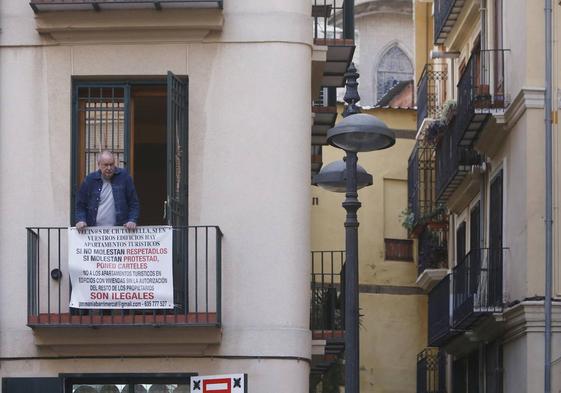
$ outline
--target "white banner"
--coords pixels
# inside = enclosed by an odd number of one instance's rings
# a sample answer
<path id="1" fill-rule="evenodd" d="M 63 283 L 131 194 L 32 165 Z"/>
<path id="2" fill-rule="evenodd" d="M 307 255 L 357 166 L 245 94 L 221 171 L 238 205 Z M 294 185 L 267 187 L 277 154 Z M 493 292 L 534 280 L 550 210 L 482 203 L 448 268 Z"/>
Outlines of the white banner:
<path id="1" fill-rule="evenodd" d="M 148 227 L 139 227 L 135 230 L 128 230 L 123 227 L 86 227 L 81 233 L 72 227 L 68 229 L 69 242 L 69 271 L 72 287 L 70 307 L 76 308 L 99 309 L 173 309 L 173 279 L 172 266 L 173 228 L 166 226 L 150 226 Z"/>

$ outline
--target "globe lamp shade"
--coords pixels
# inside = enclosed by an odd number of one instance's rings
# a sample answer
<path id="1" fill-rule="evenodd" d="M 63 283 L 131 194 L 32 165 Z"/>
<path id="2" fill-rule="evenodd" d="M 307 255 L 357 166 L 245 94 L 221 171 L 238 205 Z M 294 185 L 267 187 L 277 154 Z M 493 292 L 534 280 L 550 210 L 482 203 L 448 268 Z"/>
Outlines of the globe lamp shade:
<path id="1" fill-rule="evenodd" d="M 320 172 L 312 178 L 312 184 L 321 187 L 329 191 L 342 193 L 346 192 L 346 163 L 342 159 L 328 164 L 321 168 Z M 364 168 L 357 164 L 357 190 L 373 184 L 373 179 L 372 175 L 368 174 Z"/>
<path id="2" fill-rule="evenodd" d="M 348 116 L 339 122 L 327 132 L 327 142 L 331 145 L 347 151 L 356 152 L 365 152 L 385 149 L 395 145 L 395 136 L 393 131 L 383 122 L 373 115 L 359 113 Z"/>

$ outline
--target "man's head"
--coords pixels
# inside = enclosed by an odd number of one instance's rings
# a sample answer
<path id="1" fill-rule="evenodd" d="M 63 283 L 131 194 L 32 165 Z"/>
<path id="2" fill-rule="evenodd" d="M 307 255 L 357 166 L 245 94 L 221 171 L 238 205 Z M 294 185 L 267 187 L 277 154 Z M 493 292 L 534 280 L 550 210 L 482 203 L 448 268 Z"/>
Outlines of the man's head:
<path id="1" fill-rule="evenodd" d="M 103 177 L 107 180 L 111 179 L 115 171 L 115 160 L 113 154 L 109 151 L 105 150 L 100 153 L 97 160 L 98 167 Z"/>

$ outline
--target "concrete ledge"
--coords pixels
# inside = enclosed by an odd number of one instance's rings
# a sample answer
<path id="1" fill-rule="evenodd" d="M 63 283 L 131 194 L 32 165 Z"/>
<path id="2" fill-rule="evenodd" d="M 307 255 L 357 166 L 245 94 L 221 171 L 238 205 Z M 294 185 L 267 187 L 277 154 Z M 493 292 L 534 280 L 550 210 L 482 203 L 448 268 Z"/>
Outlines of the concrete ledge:
<path id="1" fill-rule="evenodd" d="M 506 322 L 506 332 L 504 338 L 505 342 L 514 340 L 530 333 L 536 333 L 543 334 L 545 328 L 544 301 L 524 301 L 505 310 L 503 314 Z M 552 307 L 552 331 L 555 333 L 561 333 L 561 301 L 555 301 Z"/>
<path id="2" fill-rule="evenodd" d="M 100 329 L 68 328 L 45 328 L 43 329 L 34 329 L 34 342 L 41 350 L 45 350 L 62 355 L 68 355 L 78 353 L 82 355 L 117 355 L 125 353 L 129 355 L 155 355 L 163 353 L 168 354 L 202 354 L 209 345 L 221 343 L 223 331 L 219 328 L 106 328 Z"/>
<path id="3" fill-rule="evenodd" d="M 416 285 L 422 289 L 427 293 L 431 291 L 434 286 L 444 278 L 448 273 L 448 269 L 426 269 L 419 275 L 416 281 Z"/>

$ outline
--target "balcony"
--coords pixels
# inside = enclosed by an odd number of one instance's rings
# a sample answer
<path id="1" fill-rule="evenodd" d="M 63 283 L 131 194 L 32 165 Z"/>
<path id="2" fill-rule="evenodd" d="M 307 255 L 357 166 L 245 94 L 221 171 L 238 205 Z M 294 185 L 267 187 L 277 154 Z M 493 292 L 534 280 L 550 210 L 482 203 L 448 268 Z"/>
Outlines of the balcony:
<path id="1" fill-rule="evenodd" d="M 417 130 L 422 130 L 425 120 L 434 121 L 440 118 L 443 105 L 443 99 L 445 96 L 445 87 L 447 79 L 447 64 L 426 64 L 419 80 L 417 87 Z"/>
<path id="2" fill-rule="evenodd" d="M 344 84 L 344 75 L 352 59 L 355 47 L 354 42 L 354 3 L 350 1 L 334 0 L 312 0 L 312 9 L 314 40 L 314 45 L 319 46 L 327 46 L 326 60 L 323 69 L 323 77 L 320 84 L 324 87 L 342 87 Z"/>
<path id="3" fill-rule="evenodd" d="M 429 314 L 428 323 L 428 341 L 429 345 L 438 347 L 443 345 L 450 339 L 452 335 L 450 323 L 450 275 L 447 275 L 430 291 L 428 301 L 428 310 Z"/>
<path id="4" fill-rule="evenodd" d="M 345 256 L 345 251 L 312 251 L 312 279 L 311 283 L 312 297 L 310 320 L 311 329 L 313 333 L 313 337 L 321 339 L 342 337 L 344 329 L 343 294 L 343 272 Z"/>
<path id="5" fill-rule="evenodd" d="M 39 227 L 27 228 L 28 298 L 28 314 L 27 325 L 33 328 L 56 327 L 72 328 L 97 327 L 221 327 L 221 245 L 222 233 L 217 226 L 192 226 L 174 228 L 174 250 L 180 249 L 182 245 L 186 245 L 186 253 L 174 253 L 173 264 L 173 309 L 83 309 L 71 308 L 69 304 L 72 287 L 70 280 L 68 262 L 68 244 L 67 227 Z"/>
<path id="6" fill-rule="evenodd" d="M 29 4 L 35 13 L 54 11 L 84 11 L 91 10 L 95 11 L 133 9 L 153 9 L 158 10 L 184 8 L 223 8 L 223 0 L 31 0 Z"/>
<path id="7" fill-rule="evenodd" d="M 417 386 L 416 393 L 446 393 L 446 356 L 445 352 L 436 348 L 432 348 L 428 347 L 417 355 Z"/>
<path id="8" fill-rule="evenodd" d="M 471 148 L 478 138 L 485 125 L 490 118 L 492 114 L 502 114 L 510 102 L 509 96 L 506 91 L 505 75 L 504 71 L 505 57 L 510 51 L 502 49 L 485 50 L 472 54 L 460 78 L 458 85 L 458 101 L 456 122 L 458 129 L 458 144 L 464 147 Z"/>
<path id="9" fill-rule="evenodd" d="M 463 132 L 458 121 L 458 116 L 455 117 L 448 126 L 444 134 L 437 144 L 436 151 L 436 172 L 435 176 L 437 201 L 440 203 L 445 203 L 458 187 L 471 170 L 472 166 L 481 164 L 482 158 L 476 151 L 471 148 L 460 146 L 460 142 Z"/>
<path id="10" fill-rule="evenodd" d="M 405 225 L 409 230 L 411 237 L 417 237 L 427 223 L 434 221 L 437 209 L 435 189 L 436 164 L 435 155 L 435 149 L 433 145 L 424 141 L 417 141 L 408 161 L 408 208 L 410 217 L 407 218 Z"/>
<path id="11" fill-rule="evenodd" d="M 504 248 L 484 248 L 470 251 L 458 265 L 452 271 L 453 283 L 453 327 L 459 329 L 469 329 L 477 319 L 485 315 L 502 312 L 503 308 L 503 258 Z"/>
<path id="12" fill-rule="evenodd" d="M 447 223 L 441 222 L 440 225 L 427 226 L 419 236 L 418 249 L 419 253 L 418 258 L 418 275 L 420 275 L 427 270 L 439 269 L 448 270 L 448 244 L 447 239 L 448 231 L 448 227 Z"/>
<path id="13" fill-rule="evenodd" d="M 318 146 L 327 145 L 327 131 L 334 126 L 337 116 L 337 108 L 336 87 L 325 87 L 321 89 L 319 99 L 312 103 L 313 122 L 312 127 L 312 146 Z"/>
<path id="14" fill-rule="evenodd" d="M 442 45 L 452 30 L 464 5 L 465 0 L 434 0 L 434 41 L 435 45 Z"/>
<path id="15" fill-rule="evenodd" d="M 314 348 L 318 347 L 318 350 L 313 350 L 311 374 L 323 374 L 337 363 L 339 357 L 344 350 L 344 270 L 345 251 L 312 251 L 312 265 L 311 288 L 312 295 L 310 313 L 310 328 L 312 332 L 312 338 L 315 343 Z"/>

